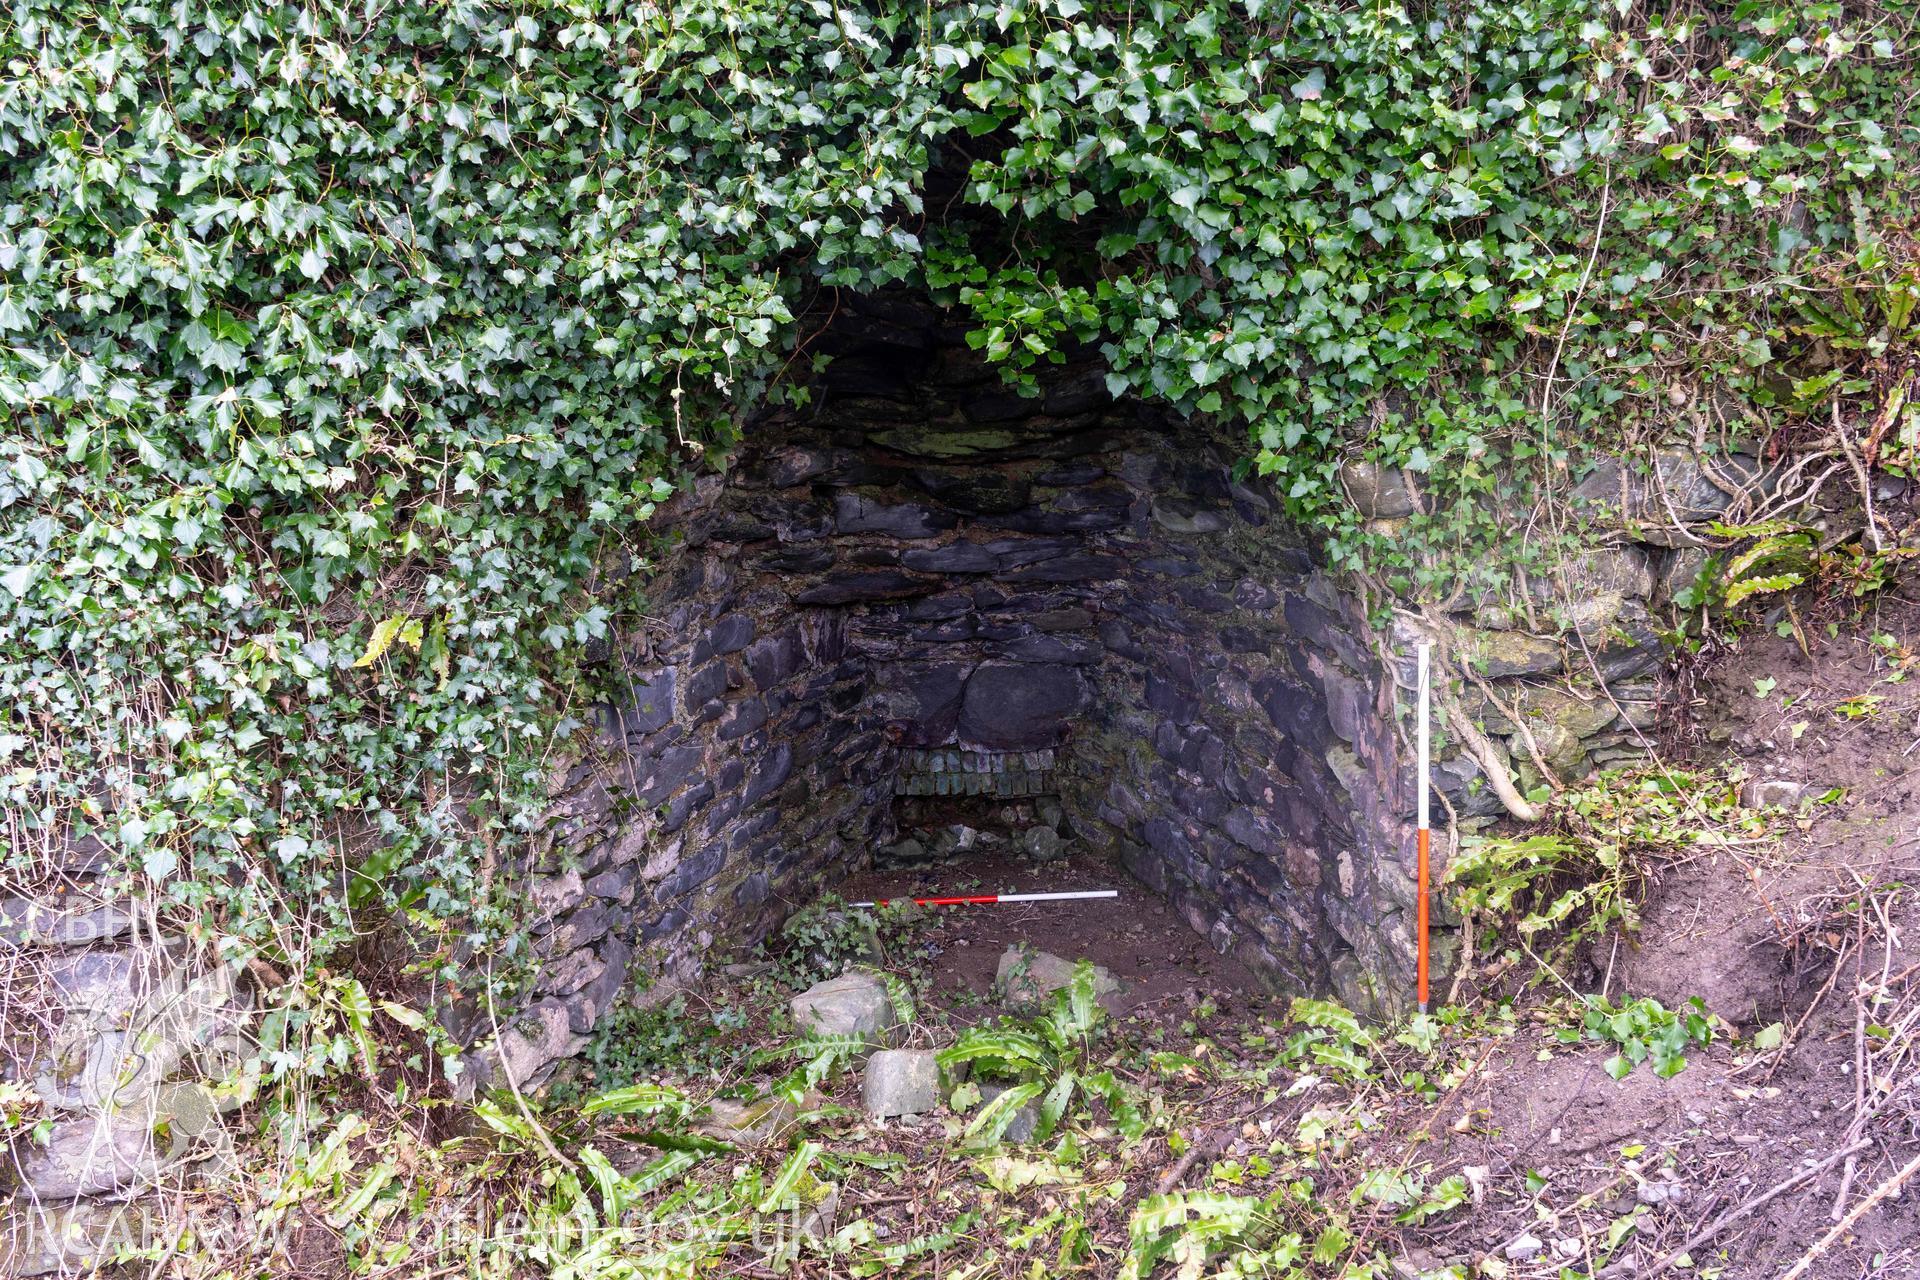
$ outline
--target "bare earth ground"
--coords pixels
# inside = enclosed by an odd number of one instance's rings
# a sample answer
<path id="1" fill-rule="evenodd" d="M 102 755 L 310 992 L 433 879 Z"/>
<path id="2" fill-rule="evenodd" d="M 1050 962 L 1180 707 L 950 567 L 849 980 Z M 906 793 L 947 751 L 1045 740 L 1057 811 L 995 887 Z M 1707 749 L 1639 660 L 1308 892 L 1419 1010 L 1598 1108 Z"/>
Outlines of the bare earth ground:
<path id="1" fill-rule="evenodd" d="M 1162 1021 L 1183 1019 L 1203 997 L 1228 1010 L 1259 999 L 1259 982 L 1237 960 L 1217 954 L 1165 901 L 1120 869 L 1086 857 L 1042 865 L 1001 854 L 906 872 L 868 871 L 848 882 L 841 891 L 848 900 L 1000 893 L 1114 889 L 1116 899 L 940 908 L 923 938 L 931 973 L 930 994 L 940 1007 L 966 1006 L 970 1022 L 985 1012 L 1002 1012 L 992 988 L 998 963 L 1007 946 L 1023 942 L 1064 957 L 1089 959 L 1113 972 L 1126 984 L 1114 1012 Z"/>

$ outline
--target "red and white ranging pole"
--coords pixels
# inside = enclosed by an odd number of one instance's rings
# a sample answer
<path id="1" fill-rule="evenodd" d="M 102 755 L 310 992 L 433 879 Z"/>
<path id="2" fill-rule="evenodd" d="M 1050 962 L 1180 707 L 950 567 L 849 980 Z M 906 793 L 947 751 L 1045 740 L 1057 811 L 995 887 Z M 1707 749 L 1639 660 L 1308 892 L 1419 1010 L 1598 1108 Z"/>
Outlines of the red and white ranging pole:
<path id="1" fill-rule="evenodd" d="M 1417 1001 L 1419 1013 L 1426 1014 L 1429 1003 L 1429 909 L 1430 831 L 1429 795 L 1430 643 L 1422 639 L 1417 646 L 1417 873 Z"/>
<path id="2" fill-rule="evenodd" d="M 946 896 L 905 899 L 884 899 L 856 902 L 848 905 L 858 908 L 884 907 L 896 903 L 910 902 L 922 906 L 991 905 L 1027 902 L 1108 899 L 1118 897 L 1118 890 L 1104 889 L 1082 891 Z"/>

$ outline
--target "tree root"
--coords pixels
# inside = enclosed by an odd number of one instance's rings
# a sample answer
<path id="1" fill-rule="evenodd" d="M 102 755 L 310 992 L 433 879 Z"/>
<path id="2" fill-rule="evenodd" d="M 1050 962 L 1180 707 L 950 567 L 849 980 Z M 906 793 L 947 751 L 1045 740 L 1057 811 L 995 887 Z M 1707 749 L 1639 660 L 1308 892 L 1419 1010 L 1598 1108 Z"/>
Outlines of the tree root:
<path id="1" fill-rule="evenodd" d="M 1538 822 L 1545 812 L 1525 798 L 1519 791 L 1491 743 L 1461 710 L 1455 699 L 1445 693 L 1436 684 L 1434 691 L 1449 723 L 1475 758 L 1503 806 L 1514 817 L 1525 822 Z"/>

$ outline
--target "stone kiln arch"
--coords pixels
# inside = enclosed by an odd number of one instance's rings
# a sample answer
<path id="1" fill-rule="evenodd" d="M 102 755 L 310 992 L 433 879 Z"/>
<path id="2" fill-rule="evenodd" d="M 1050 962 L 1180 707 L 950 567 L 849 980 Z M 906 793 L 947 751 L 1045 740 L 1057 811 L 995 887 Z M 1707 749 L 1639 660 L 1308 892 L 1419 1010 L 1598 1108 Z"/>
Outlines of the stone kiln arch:
<path id="1" fill-rule="evenodd" d="M 572 1050 L 630 979 L 695 973 L 716 941 L 750 941 L 895 839 L 895 794 L 1057 795 L 1071 840 L 1117 862 L 1166 897 L 1195 929 L 1281 990 L 1332 991 L 1361 1007 L 1379 1007 L 1409 965 L 1411 775 L 1400 763 L 1391 696 L 1357 617 L 1259 483 L 1235 478 L 1237 443 L 1108 392 L 1095 358 L 1056 368 L 1036 398 L 1010 391 L 937 309 L 889 298 L 845 303 L 819 344 L 832 358 L 806 409 L 769 411 L 750 426 L 736 463 L 666 513 L 676 543 L 651 580 L 650 626 L 603 656 L 621 696 L 598 707 L 595 751 L 569 773 L 529 899 L 542 915 L 547 966 L 534 1004 L 500 1042 L 523 1080 Z"/>

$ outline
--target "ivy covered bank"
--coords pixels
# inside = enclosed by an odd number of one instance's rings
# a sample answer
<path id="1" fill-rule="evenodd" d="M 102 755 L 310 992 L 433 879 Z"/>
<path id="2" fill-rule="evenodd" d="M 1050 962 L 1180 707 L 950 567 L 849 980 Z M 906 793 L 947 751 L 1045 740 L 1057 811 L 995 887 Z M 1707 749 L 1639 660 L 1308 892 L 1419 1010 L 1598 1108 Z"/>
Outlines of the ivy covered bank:
<path id="1" fill-rule="evenodd" d="M 654 508 L 726 463 L 753 411 L 807 396 L 808 314 L 889 286 L 949 304 L 1015 388 L 1070 352 L 1098 351 L 1108 386 L 1226 429 L 1328 563 L 1371 585 L 1380 606 L 1505 591 L 1515 571 L 1548 574 L 1579 531 L 1556 504 L 1598 453 L 1631 455 L 1663 442 L 1807 453 L 1895 471 L 1910 465 L 1916 148 L 1914 7 L 1749 0 L 1663 9 L 1632 3 L 1037 3 L 834 6 L 821 0 L 694 3 L 17 4 L 0 11 L 0 739 L 9 877 L 29 886 L 77 859 L 124 870 L 169 920 L 199 923 L 278 973 L 337 961 L 359 931 L 403 908 L 419 946 L 451 977 L 466 940 L 513 940 L 515 913 L 494 880 L 546 806 L 550 770 L 596 694 L 579 676 L 583 647 L 641 625 Z M 1381 527 L 1352 502 L 1355 476 L 1410 473 L 1416 509 Z"/>

